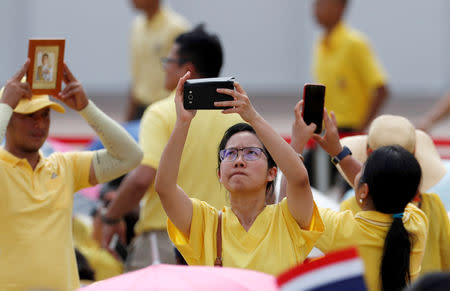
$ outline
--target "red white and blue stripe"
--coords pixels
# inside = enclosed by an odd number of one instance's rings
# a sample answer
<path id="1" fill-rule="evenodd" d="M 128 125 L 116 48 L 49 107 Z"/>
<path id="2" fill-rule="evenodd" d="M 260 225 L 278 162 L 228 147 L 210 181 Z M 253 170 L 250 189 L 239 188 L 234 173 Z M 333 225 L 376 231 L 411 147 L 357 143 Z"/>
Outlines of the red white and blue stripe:
<path id="1" fill-rule="evenodd" d="M 351 248 L 340 251 L 329 253 L 323 257 L 305 262 L 279 275 L 277 279 L 277 283 L 281 291 L 318 291 L 341 290 L 353 290 L 351 291 L 367 290 L 364 280 L 364 265 L 355 248 Z"/>

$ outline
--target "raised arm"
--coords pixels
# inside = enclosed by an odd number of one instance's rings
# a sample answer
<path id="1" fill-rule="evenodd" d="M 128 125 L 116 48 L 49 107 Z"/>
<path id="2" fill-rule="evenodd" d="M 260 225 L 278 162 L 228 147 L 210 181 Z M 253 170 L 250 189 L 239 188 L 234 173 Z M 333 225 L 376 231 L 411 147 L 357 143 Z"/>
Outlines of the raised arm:
<path id="1" fill-rule="evenodd" d="M 19 71 L 8 80 L 3 90 L 2 95 L 0 99 L 0 143 L 1 145 L 5 137 L 7 127 L 14 110 L 17 105 L 22 98 L 31 98 L 32 94 L 29 84 L 25 82 L 20 82 L 27 72 L 30 61 L 28 59 Z"/>
<path id="2" fill-rule="evenodd" d="M 329 116 L 326 109 L 324 111 L 324 118 L 323 116 L 326 131 L 323 137 L 317 134 L 313 134 L 313 139 L 332 157 L 334 157 L 340 153 L 343 149 L 343 148 L 340 142 L 336 118 L 332 111 Z M 339 164 L 347 178 L 351 183 L 353 185 L 356 176 L 362 168 L 362 164 L 351 156 L 352 155 L 348 155 L 340 161 Z"/>
<path id="3" fill-rule="evenodd" d="M 436 123 L 444 117 L 450 113 L 450 91 L 438 101 L 429 112 L 426 113 L 424 118 L 423 118 L 418 126 L 418 128 L 419 128 L 425 131 L 429 131 L 435 123 Z"/>
<path id="4" fill-rule="evenodd" d="M 193 210 L 193 206 L 191 201 L 184 191 L 177 185 L 177 181 L 182 153 L 189 130 L 190 124 L 197 111 L 185 110 L 183 104 L 183 94 L 184 82 L 191 76 L 189 71 L 179 81 L 176 90 L 175 102 L 177 115 L 177 119 L 173 131 L 165 148 L 162 154 L 156 176 L 155 185 L 155 189 L 159 196 L 166 213 L 172 222 L 185 236 L 189 237 Z"/>
<path id="5" fill-rule="evenodd" d="M 301 227 L 305 229 L 309 227 L 313 211 L 313 199 L 308 176 L 307 171 L 298 155 L 290 146 L 256 111 L 252 105 L 246 93 L 238 83 L 235 83 L 235 90 L 225 89 L 218 89 L 217 91 L 234 97 L 234 101 L 215 102 L 215 106 L 231 106 L 232 108 L 223 110 L 223 114 L 236 113 L 240 114 L 243 119 L 252 125 L 261 141 L 268 150 L 276 162 L 278 166 L 284 173 L 288 182 L 287 190 L 288 198 L 288 207 L 291 213 Z"/>
<path id="6" fill-rule="evenodd" d="M 295 120 L 292 126 L 291 133 L 291 146 L 297 154 L 303 154 L 304 148 L 306 144 L 311 137 L 317 125 L 313 124 L 307 126 L 302 117 L 303 99 L 296 104 L 294 110 Z M 279 198 L 280 202 L 285 196 L 286 198 L 287 181 L 283 173 L 281 177 Z"/>
<path id="7" fill-rule="evenodd" d="M 92 161 L 89 176 L 89 182 L 93 185 L 106 182 L 118 177 L 128 172 L 137 166 L 141 160 L 143 155 L 139 147 L 132 137 L 127 133 L 125 129 L 97 108 L 93 102 L 88 100 L 87 96 L 81 84 L 73 75 L 65 63 L 64 68 L 63 80 L 66 85 L 63 91 L 55 97 L 65 103 L 68 107 L 79 112 L 80 114 L 96 132 L 106 149 L 96 151 Z"/>

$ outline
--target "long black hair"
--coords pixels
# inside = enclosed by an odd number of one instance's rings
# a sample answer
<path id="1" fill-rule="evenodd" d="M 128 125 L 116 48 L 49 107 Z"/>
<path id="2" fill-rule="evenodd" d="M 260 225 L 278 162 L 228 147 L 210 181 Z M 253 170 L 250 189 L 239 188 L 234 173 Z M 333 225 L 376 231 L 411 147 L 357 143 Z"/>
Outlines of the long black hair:
<path id="1" fill-rule="evenodd" d="M 239 123 L 234 125 L 227 129 L 219 145 L 218 152 L 218 170 L 220 170 L 221 159 L 220 158 L 220 151 L 225 149 L 227 143 L 230 138 L 234 135 L 240 132 L 244 132 L 246 131 L 252 133 L 257 137 L 257 135 L 253 127 L 246 123 Z M 266 186 L 266 202 L 274 201 L 274 188 L 275 180 L 268 182 Z M 274 160 L 262 142 L 261 142 L 264 152 L 266 153 L 268 165 L 268 169 L 270 169 L 277 166 Z"/>
<path id="2" fill-rule="evenodd" d="M 367 161 L 360 180 L 360 185 L 364 183 L 368 184 L 369 194 L 377 211 L 388 214 L 403 213 L 406 206 L 416 195 L 421 179 L 421 168 L 415 157 L 411 153 L 399 146 L 385 146 L 374 151 L 369 157 Z M 382 286 L 382 290 L 386 291 L 397 290 L 402 290 L 410 280 L 410 264 L 411 240 L 409 233 L 406 231 L 401 217 L 394 217 L 389 230 L 386 235 L 380 269 L 380 274 Z"/>

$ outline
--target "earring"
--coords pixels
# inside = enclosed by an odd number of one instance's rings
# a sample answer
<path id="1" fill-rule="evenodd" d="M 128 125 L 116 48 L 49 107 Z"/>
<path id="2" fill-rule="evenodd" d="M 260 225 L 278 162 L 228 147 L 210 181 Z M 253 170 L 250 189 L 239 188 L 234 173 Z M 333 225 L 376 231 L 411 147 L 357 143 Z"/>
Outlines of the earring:
<path id="1" fill-rule="evenodd" d="M 360 197 L 359 202 L 362 204 L 363 203 L 363 199 L 361 198 Z"/>

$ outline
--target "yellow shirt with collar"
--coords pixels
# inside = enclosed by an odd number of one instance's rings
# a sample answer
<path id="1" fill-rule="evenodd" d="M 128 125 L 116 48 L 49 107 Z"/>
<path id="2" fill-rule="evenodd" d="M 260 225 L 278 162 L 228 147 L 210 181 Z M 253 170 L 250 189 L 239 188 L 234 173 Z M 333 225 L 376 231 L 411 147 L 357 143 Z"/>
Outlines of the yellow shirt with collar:
<path id="1" fill-rule="evenodd" d="M 132 25 L 130 42 L 131 60 L 132 88 L 134 96 L 142 105 L 148 105 L 164 98 L 170 93 L 164 87 L 164 71 L 161 62 L 161 58 L 166 56 L 171 48 L 176 37 L 189 29 L 190 25 L 182 16 L 167 8 L 161 8 L 150 20 L 144 15 L 140 15 L 136 17 Z"/>
<path id="2" fill-rule="evenodd" d="M 380 64 L 371 49 L 365 37 L 359 32 L 350 28 L 341 22 L 334 29 L 328 37 L 320 39 L 316 45 L 314 50 L 313 67 L 313 73 L 317 82 L 326 85 L 325 107 L 330 111 L 334 111 L 340 127 L 356 128 L 360 127 L 365 120 L 369 111 L 369 107 L 372 102 L 372 95 L 375 89 L 386 83 L 386 76 Z"/>
<path id="3" fill-rule="evenodd" d="M 354 216 L 351 211 L 337 212 L 333 210 L 324 208 L 319 208 L 320 213 L 326 230 L 317 242 L 316 247 L 325 253 L 346 248 L 352 246 L 356 246 L 360 256 L 364 262 L 365 272 L 364 278 L 369 291 L 381 290 L 380 273 L 380 266 L 386 235 L 392 223 L 393 218 L 391 214 L 385 214 L 375 211 L 360 211 Z M 410 261 L 410 273 L 412 281 L 418 277 L 421 270 L 421 263 L 425 251 L 426 239 L 428 228 L 428 220 L 425 213 L 412 204 L 408 204 L 404 213 L 403 222 L 406 230 L 415 237 L 411 250 Z"/>
<path id="4" fill-rule="evenodd" d="M 79 287 L 79 280 L 72 238 L 72 220 L 73 194 L 80 189 L 91 186 L 89 182 L 89 172 L 93 153 L 89 152 L 55 153 L 45 159 L 42 154 L 34 172 L 26 159 L 19 159 L 0 147 L 0 185 L 2 185 L 0 209 L 0 271 L 0 290 L 9 291 L 21 291 L 39 287 L 57 290 L 73 290 Z"/>
<path id="5" fill-rule="evenodd" d="M 222 226 L 222 248 L 223 266 L 250 269 L 276 275 L 298 264 L 303 262 L 324 230 L 323 222 L 315 205 L 309 229 L 305 230 L 300 227 L 288 209 L 287 199 L 283 199 L 280 203 L 266 206 L 257 217 L 247 233 L 230 207 L 223 207 Z M 216 258 L 216 235 L 219 211 L 205 202 L 195 199 L 191 199 L 193 204 L 193 213 L 189 238 L 185 237 L 169 219 L 168 226 L 169 236 L 189 265 L 213 265 Z"/>
<path id="6" fill-rule="evenodd" d="M 220 183 L 217 176 L 218 158 L 218 146 L 226 130 L 233 125 L 244 121 L 238 114 L 224 114 L 219 110 L 198 110 L 196 115 L 192 121 L 182 155 L 177 183 L 184 189 L 186 193 L 190 193 L 191 197 L 206 201 L 210 204 L 220 209 L 227 204 L 227 191 Z M 170 96 L 152 105 L 146 109 L 141 122 L 139 141 L 144 154 L 141 164 L 157 169 L 159 165 L 160 158 L 176 123 L 176 110 L 174 100 L 174 91 Z M 141 206 L 139 218 L 135 228 L 136 233 L 140 233 L 153 230 L 166 230 L 167 217 L 152 183 L 141 202 Z"/>
<path id="7" fill-rule="evenodd" d="M 422 264 L 422 274 L 437 271 L 450 271 L 450 223 L 444 206 L 438 195 L 433 193 L 422 193 L 421 198 L 420 208 L 427 216 L 429 223 L 429 227 L 425 252 Z M 354 215 L 361 210 L 353 196 L 341 203 L 341 211 L 351 210 Z"/>

